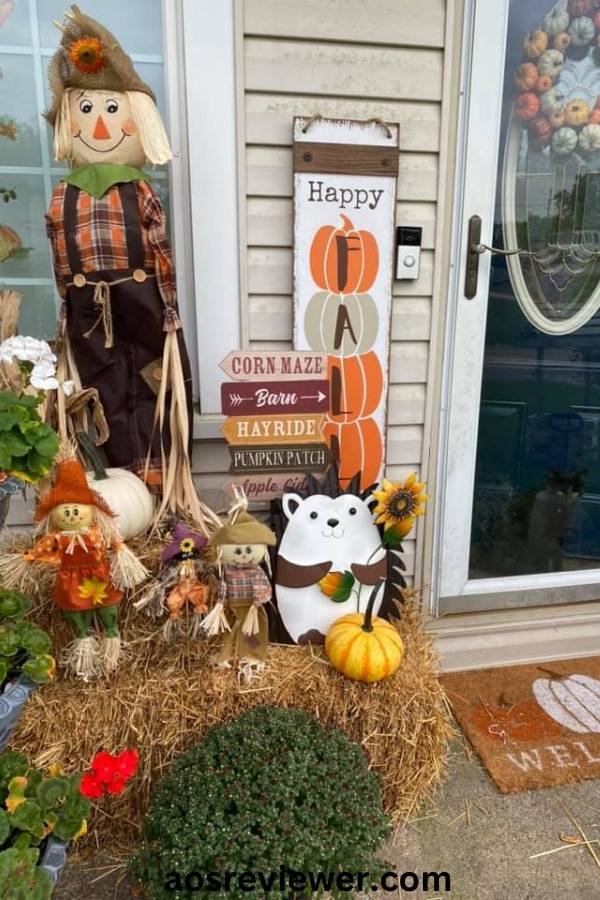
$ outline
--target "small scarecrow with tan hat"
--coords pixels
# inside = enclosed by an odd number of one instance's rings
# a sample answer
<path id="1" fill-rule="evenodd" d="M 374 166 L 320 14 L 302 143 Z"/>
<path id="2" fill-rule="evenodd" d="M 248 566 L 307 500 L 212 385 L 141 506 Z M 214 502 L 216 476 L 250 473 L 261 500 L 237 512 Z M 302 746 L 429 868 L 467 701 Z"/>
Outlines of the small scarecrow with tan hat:
<path id="1" fill-rule="evenodd" d="M 226 630 L 225 640 L 217 659 L 218 666 L 228 669 L 237 664 L 240 680 L 248 681 L 255 672 L 264 669 L 268 646 L 268 619 L 264 606 L 272 597 L 271 583 L 261 564 L 269 565 L 269 547 L 276 545 L 276 537 L 272 531 L 247 512 L 245 498 L 231 511 L 228 522 L 213 534 L 209 540 L 209 546 L 217 547 L 217 562 L 221 575 L 221 579 L 217 602 L 202 624 L 209 636 Z"/>
<path id="2" fill-rule="evenodd" d="M 164 497 L 160 511 L 190 515 L 206 535 L 221 522 L 198 498 L 192 481 L 189 461 L 192 403 L 190 367 L 177 308 L 175 274 L 161 200 L 141 168 L 145 163 L 164 164 L 173 157 L 152 89 L 137 75 L 130 58 L 108 30 L 73 5 L 67 13 L 60 45 L 50 61 L 48 78 L 53 99 L 45 115 L 54 128 L 54 159 L 68 162 L 72 170 L 55 186 L 47 219 L 57 290 L 65 302 L 63 341 L 71 376 L 79 386 L 97 389 L 111 433 L 103 446 L 110 467 L 130 468 Z"/>
<path id="3" fill-rule="evenodd" d="M 43 564 L 57 567 L 52 597 L 74 630 L 76 637 L 63 653 L 63 662 L 72 672 L 86 680 L 90 677 L 110 673 L 117 667 L 122 650 L 118 625 L 119 607 L 124 590 L 133 588 L 148 576 L 147 570 L 121 539 L 114 521 L 114 515 L 102 497 L 89 487 L 82 464 L 72 456 L 57 462 L 53 487 L 37 502 L 35 517 L 41 534 L 32 548 L 21 555 L 21 565 Z M 95 618 L 103 633 L 101 639 L 91 631 Z M 13 567 L 13 580 L 19 576 L 19 564 Z"/>

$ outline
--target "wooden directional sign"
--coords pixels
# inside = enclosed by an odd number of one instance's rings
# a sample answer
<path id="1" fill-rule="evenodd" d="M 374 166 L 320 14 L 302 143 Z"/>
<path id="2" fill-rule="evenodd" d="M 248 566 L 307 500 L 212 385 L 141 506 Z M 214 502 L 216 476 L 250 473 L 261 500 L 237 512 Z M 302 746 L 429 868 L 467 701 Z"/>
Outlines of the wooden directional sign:
<path id="1" fill-rule="evenodd" d="M 271 474 L 253 474 L 233 476 L 231 481 L 223 488 L 227 492 L 233 485 L 242 489 L 250 502 L 267 502 L 289 492 L 304 494 L 308 487 L 305 473 L 292 474 L 288 473 L 273 473 Z"/>
<path id="2" fill-rule="evenodd" d="M 231 459 L 230 472 L 238 474 L 253 473 L 310 472 L 324 471 L 330 463 L 330 451 L 326 444 L 298 444 L 289 446 L 273 447 L 266 447 L 261 445 L 244 447 L 230 446 L 229 450 Z"/>
<path id="3" fill-rule="evenodd" d="M 322 414 L 301 414 L 297 415 L 269 416 L 256 417 L 236 416 L 226 418 L 223 428 L 223 433 L 229 444 L 237 445 L 244 444 L 281 444 L 312 443 L 324 441 L 322 430 L 324 418 Z"/>
<path id="4" fill-rule="evenodd" d="M 327 412 L 329 407 L 329 382 L 322 380 L 313 381 L 231 382 L 223 383 L 221 387 L 221 406 L 223 415 L 261 416 L 291 413 L 304 413 Z"/>
<path id="5" fill-rule="evenodd" d="M 270 381 L 319 379 L 324 380 L 327 376 L 327 355 L 322 353 L 311 351 L 232 351 L 220 364 L 220 368 L 232 379 L 238 381 Z"/>

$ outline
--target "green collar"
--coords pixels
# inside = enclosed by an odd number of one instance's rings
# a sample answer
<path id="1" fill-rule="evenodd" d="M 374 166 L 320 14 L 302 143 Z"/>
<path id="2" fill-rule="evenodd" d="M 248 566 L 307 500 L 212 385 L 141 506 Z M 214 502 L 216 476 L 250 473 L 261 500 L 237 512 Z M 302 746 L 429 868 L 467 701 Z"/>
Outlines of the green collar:
<path id="1" fill-rule="evenodd" d="M 148 176 L 141 170 L 132 166 L 107 163 L 100 163 L 82 166 L 73 170 L 61 180 L 76 187 L 99 199 L 115 184 L 124 183 L 141 180 L 149 180 Z"/>

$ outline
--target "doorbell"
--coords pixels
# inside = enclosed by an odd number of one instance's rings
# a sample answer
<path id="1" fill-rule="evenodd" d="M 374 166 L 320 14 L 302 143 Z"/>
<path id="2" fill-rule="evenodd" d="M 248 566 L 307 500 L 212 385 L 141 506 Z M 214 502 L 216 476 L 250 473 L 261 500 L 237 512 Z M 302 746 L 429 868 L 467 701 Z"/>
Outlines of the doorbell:
<path id="1" fill-rule="evenodd" d="M 420 270 L 420 261 L 422 237 L 422 227 L 398 226 L 396 230 L 396 280 L 413 280 L 419 278 Z"/>

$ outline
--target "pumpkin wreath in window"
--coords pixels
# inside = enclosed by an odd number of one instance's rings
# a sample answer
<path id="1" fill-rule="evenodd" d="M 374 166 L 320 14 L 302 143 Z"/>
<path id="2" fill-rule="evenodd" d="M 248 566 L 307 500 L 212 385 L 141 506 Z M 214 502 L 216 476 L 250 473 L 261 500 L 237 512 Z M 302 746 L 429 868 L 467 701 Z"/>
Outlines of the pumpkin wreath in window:
<path id="1" fill-rule="evenodd" d="M 568 93 L 560 83 L 561 75 L 568 65 L 589 58 L 600 68 L 600 0 L 560 0 L 544 17 L 540 26 L 527 34 L 523 39 L 522 60 L 514 73 L 514 81 L 518 92 L 513 113 L 529 135 L 529 147 L 535 151 L 549 153 L 564 159 L 574 153 L 586 158 L 600 150 L 600 94 L 595 98 L 582 86 Z"/>

